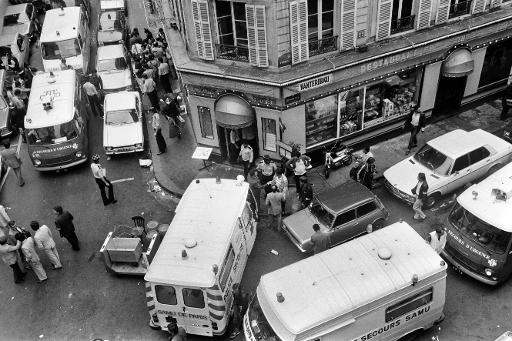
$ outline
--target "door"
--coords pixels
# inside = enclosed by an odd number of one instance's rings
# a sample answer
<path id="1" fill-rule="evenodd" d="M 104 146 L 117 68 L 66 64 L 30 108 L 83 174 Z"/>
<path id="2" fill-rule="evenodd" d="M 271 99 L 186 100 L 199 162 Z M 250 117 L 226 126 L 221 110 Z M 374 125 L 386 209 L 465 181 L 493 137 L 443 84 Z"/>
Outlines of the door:
<path id="1" fill-rule="evenodd" d="M 206 300 L 206 291 L 200 288 L 192 288 L 184 287 L 179 290 L 181 291 L 180 295 L 183 303 L 182 307 L 184 327 L 187 333 L 210 336 L 212 335 L 211 321 L 209 317 L 209 312 Z"/>
<path id="2" fill-rule="evenodd" d="M 468 174 L 469 178 L 468 181 L 473 181 L 480 178 L 484 177 L 491 166 L 491 161 L 492 159 L 490 155 L 490 151 L 486 147 L 481 147 L 476 149 L 469 153 L 470 163 L 472 170 L 470 174 Z"/>
<path id="3" fill-rule="evenodd" d="M 364 233 L 368 230 L 366 229 L 368 225 L 373 223 L 376 219 L 382 218 L 382 214 L 375 201 L 372 201 L 365 203 L 360 206 L 356 208 L 356 214 L 358 221 L 358 236 Z"/>
<path id="4" fill-rule="evenodd" d="M 219 146 L 222 159 L 227 159 L 228 155 L 228 151 L 227 148 L 229 141 L 226 139 L 227 135 L 227 131 L 228 130 L 223 127 L 219 126 L 217 126 L 219 142 Z"/>
<path id="5" fill-rule="evenodd" d="M 332 229 L 331 240 L 331 246 L 334 246 L 344 242 L 358 235 L 358 222 L 356 217 L 356 213 L 355 209 L 351 209 L 340 214 L 335 218 Z"/>
<path id="6" fill-rule="evenodd" d="M 240 219 L 241 228 L 243 233 L 243 238 L 245 239 L 246 251 L 247 256 L 251 253 L 256 237 L 256 223 L 254 219 L 254 213 L 251 208 L 250 201 L 247 201 L 244 210 Z M 251 189 L 247 195 L 252 196 Z"/>
<path id="7" fill-rule="evenodd" d="M 185 321 L 183 316 L 179 314 L 182 303 L 178 294 L 178 290 L 174 285 L 153 284 L 153 291 L 155 294 L 155 306 L 159 323 L 159 325 L 165 329 L 167 325 L 171 320 L 172 317 L 177 320 L 178 325 L 184 325 Z"/>
<path id="8" fill-rule="evenodd" d="M 470 172 L 472 171 L 472 167 L 471 167 L 469 158 L 469 154 L 466 154 L 456 159 L 453 165 L 450 176 L 452 177 L 452 179 L 447 186 L 448 187 L 446 193 L 452 192 L 454 190 L 462 186 L 468 182 Z"/>
<path id="9" fill-rule="evenodd" d="M 444 115 L 451 114 L 460 107 L 466 86 L 467 76 L 459 77 L 446 77 L 441 74 L 437 91 L 435 104 L 433 112 L 433 115 Z"/>

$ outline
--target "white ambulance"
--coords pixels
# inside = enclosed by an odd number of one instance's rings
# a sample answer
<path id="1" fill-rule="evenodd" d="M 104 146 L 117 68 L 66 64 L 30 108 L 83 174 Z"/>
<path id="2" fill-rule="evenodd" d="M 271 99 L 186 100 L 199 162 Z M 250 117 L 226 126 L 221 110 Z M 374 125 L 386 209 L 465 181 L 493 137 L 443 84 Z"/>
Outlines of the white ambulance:
<path id="1" fill-rule="evenodd" d="M 445 301 L 446 273 L 447 266 L 440 256 L 405 222 L 399 222 L 268 274 L 262 277 L 244 318 L 244 331 L 246 340 L 279 341 L 341 341 L 396 340 L 417 330 L 430 328 L 434 323 L 442 320 Z"/>
<path id="2" fill-rule="evenodd" d="M 232 288 L 235 283 L 240 283 L 247 261 L 256 237 L 256 228 L 255 213 L 248 202 L 248 196 L 252 195 L 248 183 L 237 180 L 206 178 L 194 180 L 186 190 L 176 209 L 176 214 L 151 263 L 145 276 L 147 301 L 151 327 L 166 330 L 171 318 L 175 318 L 179 326 L 184 327 L 187 333 L 206 336 L 220 335 L 225 333 L 232 310 L 233 297 Z"/>

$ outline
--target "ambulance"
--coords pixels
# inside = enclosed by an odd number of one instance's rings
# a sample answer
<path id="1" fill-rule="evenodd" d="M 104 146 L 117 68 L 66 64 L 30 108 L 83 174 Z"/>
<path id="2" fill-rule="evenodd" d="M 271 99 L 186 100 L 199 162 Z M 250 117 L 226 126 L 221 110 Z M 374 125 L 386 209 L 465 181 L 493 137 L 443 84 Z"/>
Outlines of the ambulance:
<path id="1" fill-rule="evenodd" d="M 243 320 L 245 339 L 249 341 L 341 341 L 396 340 L 402 337 L 430 327 L 443 319 L 446 284 L 446 263 L 406 222 L 399 222 L 288 266 L 262 276 Z"/>
<path id="2" fill-rule="evenodd" d="M 512 162 L 476 184 L 471 186 L 458 196 L 456 202 L 445 223 L 447 228 L 447 242 L 442 255 L 459 271 L 481 282 L 491 285 L 495 285 L 506 280 L 512 273 Z"/>
<path id="3" fill-rule="evenodd" d="M 194 180 L 186 190 L 177 207 L 175 216 L 152 261 L 145 276 L 147 301 L 151 328 L 166 330 L 171 318 L 176 318 L 178 326 L 184 327 L 188 334 L 208 336 L 222 335 L 226 332 L 233 305 L 233 285 L 241 281 L 242 275 L 256 238 L 256 211 L 252 210 L 248 201 L 252 193 L 247 182 L 242 179 L 237 180 L 208 178 Z"/>

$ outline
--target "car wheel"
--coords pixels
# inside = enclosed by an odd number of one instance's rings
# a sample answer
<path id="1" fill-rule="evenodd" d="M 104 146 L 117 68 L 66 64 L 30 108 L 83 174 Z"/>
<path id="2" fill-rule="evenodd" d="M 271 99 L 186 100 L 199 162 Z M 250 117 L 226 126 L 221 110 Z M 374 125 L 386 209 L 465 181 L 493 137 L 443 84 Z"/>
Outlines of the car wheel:
<path id="1" fill-rule="evenodd" d="M 431 208 L 438 203 L 441 198 L 441 197 L 440 193 L 435 193 L 430 195 L 424 200 L 423 204 L 424 208 L 428 208 L 427 209 Z"/>
<path id="2" fill-rule="evenodd" d="M 377 219 L 376 221 L 372 223 L 373 232 L 374 231 L 378 230 L 384 227 L 384 220 L 382 219 Z"/>

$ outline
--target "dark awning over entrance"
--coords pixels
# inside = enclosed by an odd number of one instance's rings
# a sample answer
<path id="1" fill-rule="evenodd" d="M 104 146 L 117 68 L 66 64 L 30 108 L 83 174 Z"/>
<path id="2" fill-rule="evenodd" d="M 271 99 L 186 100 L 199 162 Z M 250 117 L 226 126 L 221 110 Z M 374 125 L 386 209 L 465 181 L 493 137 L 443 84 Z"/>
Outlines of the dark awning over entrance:
<path id="1" fill-rule="evenodd" d="M 467 75 L 473 72 L 474 66 L 474 62 L 470 51 L 464 48 L 465 49 L 458 49 L 451 53 L 444 62 L 442 66 L 442 75 L 446 77 L 462 77 Z"/>
<path id="2" fill-rule="evenodd" d="M 237 96 L 231 95 L 227 95 L 220 98 L 215 105 L 216 123 L 224 128 L 237 129 L 248 127 L 252 125 L 255 120 L 255 116 L 254 109 L 244 100 Z"/>

